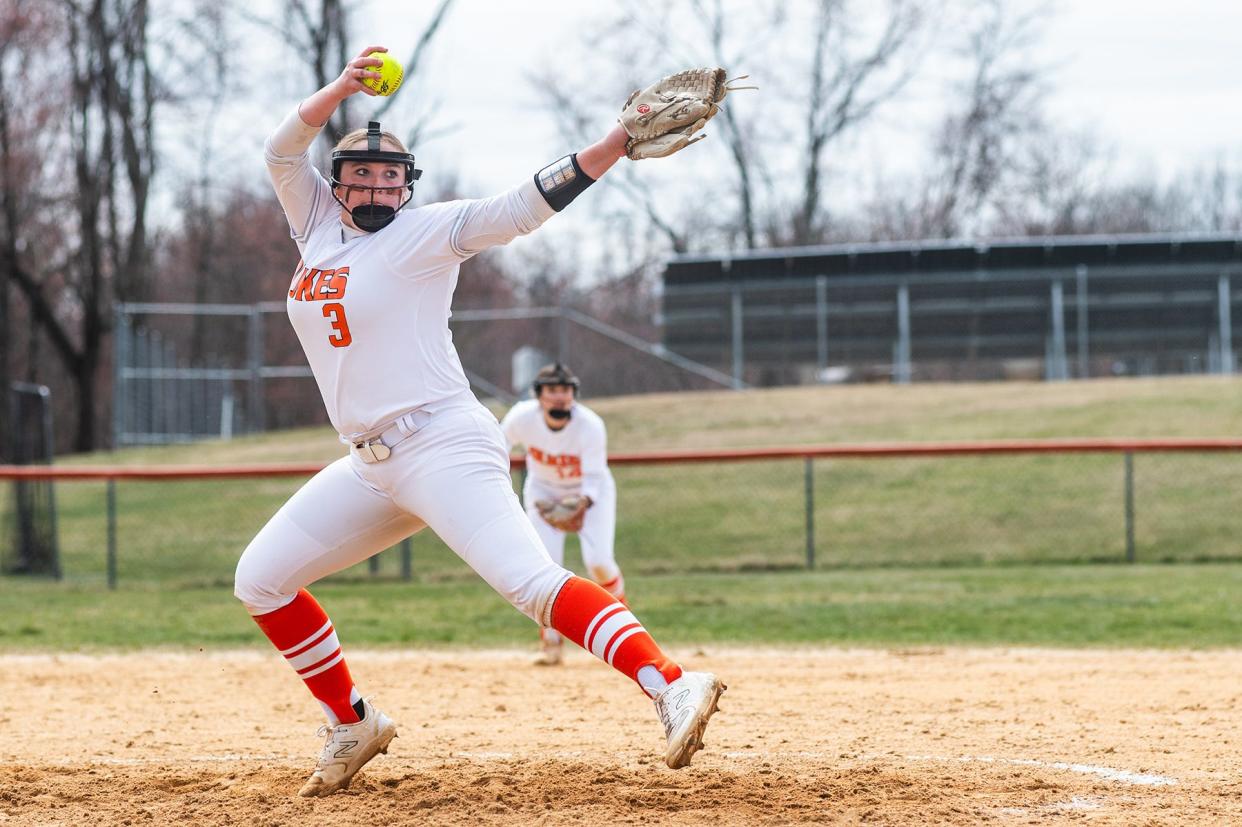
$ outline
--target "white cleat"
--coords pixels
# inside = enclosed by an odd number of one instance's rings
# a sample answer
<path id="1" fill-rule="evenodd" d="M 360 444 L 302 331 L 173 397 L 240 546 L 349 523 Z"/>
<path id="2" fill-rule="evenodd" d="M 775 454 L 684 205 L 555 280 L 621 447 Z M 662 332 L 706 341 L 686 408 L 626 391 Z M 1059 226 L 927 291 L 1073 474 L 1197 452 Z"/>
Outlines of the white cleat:
<path id="1" fill-rule="evenodd" d="M 556 666 L 561 664 L 563 660 L 563 637 L 554 629 L 543 626 L 540 630 L 541 650 L 539 656 L 534 660 L 534 664 L 540 666 Z"/>
<path id="2" fill-rule="evenodd" d="M 540 653 L 533 662 L 538 666 L 554 666 L 561 665 L 563 660 L 563 645 L 559 642 L 554 643 L 546 641 L 542 643 Z"/>
<path id="3" fill-rule="evenodd" d="M 714 674 L 701 672 L 683 672 L 682 676 L 671 684 L 655 698 L 656 710 L 665 729 L 667 738 L 666 765 L 673 770 L 689 765 L 694 754 L 703 748 L 703 734 L 710 716 L 718 711 L 718 699 L 727 687 Z"/>
<path id="4" fill-rule="evenodd" d="M 396 735 L 396 725 L 384 714 L 373 707 L 369 700 L 363 700 L 365 716 L 360 722 L 321 727 L 319 733 L 327 737 L 317 766 L 312 775 L 300 790 L 299 795 L 305 797 L 325 796 L 348 787 L 356 773 L 378 753 L 386 753 L 389 744 Z"/>

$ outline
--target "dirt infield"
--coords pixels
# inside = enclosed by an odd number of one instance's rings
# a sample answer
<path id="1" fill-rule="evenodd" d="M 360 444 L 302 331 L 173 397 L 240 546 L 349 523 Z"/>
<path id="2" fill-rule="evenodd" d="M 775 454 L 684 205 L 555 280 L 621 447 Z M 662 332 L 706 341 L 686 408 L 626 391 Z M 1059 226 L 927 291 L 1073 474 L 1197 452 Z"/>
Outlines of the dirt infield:
<path id="1" fill-rule="evenodd" d="M 669 771 L 660 762 L 661 731 L 649 704 L 633 685 L 578 651 L 562 669 L 532 668 L 527 652 L 354 652 L 350 660 L 357 680 L 401 726 L 393 748 L 363 771 L 349 792 L 317 801 L 294 796 L 318 752 L 318 707 L 275 653 L 148 653 L 94 656 L 0 656 L 0 825 L 227 825 L 522 824 L 1023 824 L 1194 825 L 1242 823 L 1242 652 L 995 650 L 711 650 L 673 652 L 694 666 L 715 669 L 731 685 L 707 733 L 707 748 L 686 771 Z"/>

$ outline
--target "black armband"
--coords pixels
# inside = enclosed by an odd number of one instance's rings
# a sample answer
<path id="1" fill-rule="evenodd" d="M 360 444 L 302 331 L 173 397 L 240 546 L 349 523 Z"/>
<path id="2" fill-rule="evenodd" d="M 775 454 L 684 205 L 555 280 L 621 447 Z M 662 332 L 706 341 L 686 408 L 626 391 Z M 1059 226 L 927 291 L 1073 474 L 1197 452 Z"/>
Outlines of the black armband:
<path id="1" fill-rule="evenodd" d="M 595 181 L 583 172 L 577 161 L 576 153 L 564 157 L 550 164 L 538 172 L 533 178 L 542 196 L 555 211 L 559 212 Z"/>

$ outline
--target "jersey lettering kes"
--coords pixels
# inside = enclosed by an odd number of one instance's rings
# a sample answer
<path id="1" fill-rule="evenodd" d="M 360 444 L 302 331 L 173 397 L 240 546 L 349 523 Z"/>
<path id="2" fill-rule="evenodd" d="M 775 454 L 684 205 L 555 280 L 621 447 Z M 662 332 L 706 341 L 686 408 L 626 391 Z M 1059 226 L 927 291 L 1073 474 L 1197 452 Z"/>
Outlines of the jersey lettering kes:
<path id="1" fill-rule="evenodd" d="M 322 314 L 331 321 L 332 332 L 329 336 L 329 342 L 335 347 L 348 347 L 352 342 L 343 304 L 335 300 L 343 298 L 348 280 L 349 267 L 324 271 L 305 267 L 300 260 L 289 293 L 289 299 L 293 301 L 323 301 Z"/>
<path id="2" fill-rule="evenodd" d="M 531 180 L 492 198 L 437 203 L 399 212 L 391 224 L 376 233 L 361 233 L 345 226 L 327 180 L 311 165 L 307 150 L 319 130 L 303 123 L 295 110 L 268 139 L 265 155 L 269 172 L 302 257 L 292 276 L 286 300 L 288 315 L 314 375 L 333 426 L 346 437 L 367 432 L 411 410 L 430 405 L 475 404 L 448 325 L 460 263 L 480 251 L 534 230 L 554 213 Z"/>

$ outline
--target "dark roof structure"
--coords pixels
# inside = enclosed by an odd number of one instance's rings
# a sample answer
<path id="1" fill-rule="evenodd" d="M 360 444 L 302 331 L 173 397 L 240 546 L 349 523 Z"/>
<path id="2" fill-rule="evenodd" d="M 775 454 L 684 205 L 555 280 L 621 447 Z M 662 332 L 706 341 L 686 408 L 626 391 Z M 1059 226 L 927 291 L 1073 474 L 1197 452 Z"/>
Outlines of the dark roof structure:
<path id="1" fill-rule="evenodd" d="M 852 378 L 979 379 L 1040 375 L 1047 377 L 1233 371 L 1232 324 L 1235 304 L 1234 283 L 1242 272 L 1242 235 L 1133 235 L 1029 238 L 978 242 L 932 241 L 896 244 L 858 244 L 764 250 L 718 256 L 684 255 L 670 259 L 664 274 L 664 343 L 670 350 L 764 385 L 822 380 L 830 365 L 851 372 Z"/>

